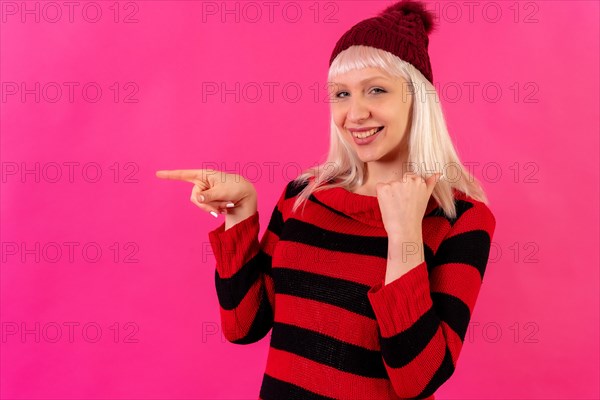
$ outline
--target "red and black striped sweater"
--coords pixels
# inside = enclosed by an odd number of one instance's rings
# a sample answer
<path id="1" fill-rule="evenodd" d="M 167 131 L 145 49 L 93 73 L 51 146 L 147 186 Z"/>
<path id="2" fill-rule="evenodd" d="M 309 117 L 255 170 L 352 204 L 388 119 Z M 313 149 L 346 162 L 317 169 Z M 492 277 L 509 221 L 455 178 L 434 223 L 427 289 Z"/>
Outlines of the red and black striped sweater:
<path id="1" fill-rule="evenodd" d="M 290 210 L 301 188 L 292 181 L 287 184 L 272 212 L 268 226 L 260 241 L 258 212 L 226 230 L 224 223 L 208 234 L 216 261 L 215 281 L 223 333 L 231 343 L 247 344 L 259 341 L 272 329 L 266 367 L 260 391 L 261 400 L 308 400 L 335 399 L 378 400 L 416 398 L 433 400 L 435 391 L 451 376 L 455 368 L 485 272 L 496 219 L 487 206 L 454 189 L 457 217 L 451 220 L 444 216 L 431 196 L 422 224 L 425 261 L 390 283 L 384 285 L 387 260 L 387 236 L 376 197 L 357 194 L 342 188 L 329 189 L 313 193 L 303 213 L 301 206 L 294 214 Z"/>

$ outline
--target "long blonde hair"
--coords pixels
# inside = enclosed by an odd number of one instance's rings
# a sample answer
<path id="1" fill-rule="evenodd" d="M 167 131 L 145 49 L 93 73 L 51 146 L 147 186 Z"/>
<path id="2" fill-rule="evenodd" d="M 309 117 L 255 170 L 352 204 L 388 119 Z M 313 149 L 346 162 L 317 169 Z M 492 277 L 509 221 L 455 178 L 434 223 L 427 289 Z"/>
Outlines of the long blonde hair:
<path id="1" fill-rule="evenodd" d="M 421 73 L 409 63 L 386 51 L 368 46 L 352 46 L 338 54 L 331 65 L 328 74 L 328 81 L 348 71 L 370 67 L 379 68 L 394 77 L 403 77 L 408 83 L 412 96 L 412 119 L 408 141 L 408 167 L 416 166 L 418 170 L 412 171 L 426 178 L 425 173 L 444 172 L 444 179 L 438 181 L 432 195 L 448 218 L 454 219 L 457 215 L 454 200 L 453 189 L 459 190 L 476 200 L 487 204 L 488 200 L 479 181 L 467 171 L 461 162 L 448 132 L 442 108 L 436 89 Z M 313 192 L 335 187 L 342 187 L 351 191 L 364 183 L 366 164 L 361 161 L 352 147 L 342 136 L 331 116 L 330 146 L 326 161 L 303 172 L 294 179 L 293 183 L 306 186 L 299 192 L 292 211 L 305 204 Z M 315 178 L 309 182 L 310 177 Z"/>

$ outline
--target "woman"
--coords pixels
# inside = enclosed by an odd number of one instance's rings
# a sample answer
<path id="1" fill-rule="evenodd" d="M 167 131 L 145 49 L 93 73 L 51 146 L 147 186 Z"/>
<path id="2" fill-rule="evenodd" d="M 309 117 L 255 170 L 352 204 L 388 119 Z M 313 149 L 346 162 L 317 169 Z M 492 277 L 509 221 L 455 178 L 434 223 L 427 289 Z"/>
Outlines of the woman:
<path id="1" fill-rule="evenodd" d="M 206 212 L 225 213 L 225 222 L 208 234 L 216 260 L 215 278 L 223 331 L 227 340 L 243 345 L 261 340 L 272 329 L 268 359 L 260 393 L 260 399 L 375 399 L 434 398 L 434 393 L 454 372 L 487 265 L 495 221 L 480 185 L 462 166 L 449 136 L 434 86 L 428 54 L 428 34 L 433 30 L 433 17 L 419 1 L 403 1 L 387 8 L 376 17 L 359 22 L 341 37 L 332 53 L 328 78 L 331 85 L 331 147 L 325 164 L 310 169 L 286 185 L 271 215 L 269 225 L 260 242 L 256 192 L 252 184 L 242 177 L 213 170 L 157 171 L 160 178 L 181 179 L 194 183 L 191 201 Z"/>

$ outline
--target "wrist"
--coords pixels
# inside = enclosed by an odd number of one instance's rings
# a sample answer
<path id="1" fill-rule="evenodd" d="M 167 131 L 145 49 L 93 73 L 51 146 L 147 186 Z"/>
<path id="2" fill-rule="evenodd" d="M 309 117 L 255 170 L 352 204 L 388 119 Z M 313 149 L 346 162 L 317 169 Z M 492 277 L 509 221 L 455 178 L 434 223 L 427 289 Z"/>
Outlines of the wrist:
<path id="1" fill-rule="evenodd" d="M 237 207 L 233 208 L 233 210 L 241 211 L 239 212 L 250 215 L 257 211 L 257 196 L 255 193 L 249 195 L 245 197 L 239 202 Z"/>
<path id="2" fill-rule="evenodd" d="M 398 231 L 388 235 L 388 242 L 398 244 L 410 242 L 418 242 L 422 241 L 422 229 L 418 227 L 418 229 Z"/>
<path id="3" fill-rule="evenodd" d="M 417 234 L 413 234 L 411 235 L 395 235 L 388 238 L 388 259 L 401 260 L 404 262 L 408 257 L 413 257 L 418 254 L 422 254 L 424 253 L 422 236 Z"/>
<path id="4" fill-rule="evenodd" d="M 254 215 L 257 211 L 257 198 L 256 193 L 243 198 L 234 208 L 227 209 L 227 213 L 225 215 L 225 231 L 240 222 Z"/>

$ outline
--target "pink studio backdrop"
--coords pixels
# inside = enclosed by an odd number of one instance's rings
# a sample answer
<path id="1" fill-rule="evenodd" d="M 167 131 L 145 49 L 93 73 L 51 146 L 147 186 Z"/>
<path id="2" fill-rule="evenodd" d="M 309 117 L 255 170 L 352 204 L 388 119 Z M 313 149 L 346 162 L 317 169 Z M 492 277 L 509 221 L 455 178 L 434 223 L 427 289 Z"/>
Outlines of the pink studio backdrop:
<path id="1" fill-rule="evenodd" d="M 325 86 L 329 55 L 337 39 L 354 23 L 383 9 L 391 1 L 275 2 L 272 10 L 262 2 L 138 1 L 82 1 L 72 8 L 64 2 L 1 2 L 1 131 L 1 310 L 0 398 L 10 399 L 257 399 L 271 335 L 252 345 L 233 345 L 222 337 L 214 279 L 214 260 L 206 234 L 223 222 L 190 203 L 191 184 L 155 178 L 158 169 L 218 168 L 242 174 L 256 184 L 262 234 L 281 188 L 301 170 L 323 160 L 328 146 L 328 109 Z M 439 29 L 431 36 L 430 51 L 434 77 L 459 154 L 486 189 L 497 223 L 490 261 L 456 372 L 435 395 L 441 399 L 590 399 L 599 397 L 598 222 L 599 43 L 598 2 L 591 1 L 481 2 L 471 8 L 464 2 L 429 2 L 430 8 L 441 14 Z"/>

